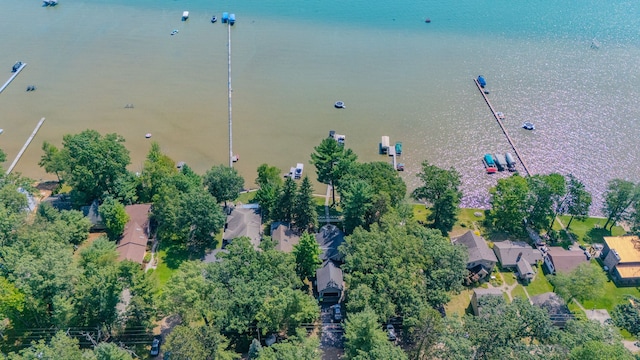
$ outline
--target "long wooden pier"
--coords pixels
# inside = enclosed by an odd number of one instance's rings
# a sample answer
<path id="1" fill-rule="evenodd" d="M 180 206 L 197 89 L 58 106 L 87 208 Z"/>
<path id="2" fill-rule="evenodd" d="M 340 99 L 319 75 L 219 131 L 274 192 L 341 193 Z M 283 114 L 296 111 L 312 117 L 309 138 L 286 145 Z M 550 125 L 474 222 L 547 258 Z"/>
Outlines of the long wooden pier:
<path id="1" fill-rule="evenodd" d="M 476 85 L 479 90 L 485 101 L 502 130 L 506 138 L 523 167 L 527 175 L 530 176 L 531 174 L 527 166 L 519 152 L 515 144 L 509 135 L 505 127 L 497 113 L 491 103 L 477 79 L 473 79 Z"/>
<path id="2" fill-rule="evenodd" d="M 13 81 L 22 70 L 26 67 L 27 63 L 22 63 L 22 64 L 16 71 L 0 88 L 0 93 Z"/>
<path id="3" fill-rule="evenodd" d="M 19 160 L 22 156 L 33 139 L 37 133 L 44 122 L 45 118 L 43 117 L 36 126 L 32 133 L 29 137 L 16 157 L 12 163 L 9 167 L 6 172 L 6 174 L 9 174 L 17 164 Z"/>
<path id="4" fill-rule="evenodd" d="M 229 167 L 233 167 L 234 157 L 232 144 L 232 91 L 233 93 L 231 81 L 232 80 L 231 71 L 231 23 L 227 21 L 228 33 L 228 113 L 229 147 Z"/>

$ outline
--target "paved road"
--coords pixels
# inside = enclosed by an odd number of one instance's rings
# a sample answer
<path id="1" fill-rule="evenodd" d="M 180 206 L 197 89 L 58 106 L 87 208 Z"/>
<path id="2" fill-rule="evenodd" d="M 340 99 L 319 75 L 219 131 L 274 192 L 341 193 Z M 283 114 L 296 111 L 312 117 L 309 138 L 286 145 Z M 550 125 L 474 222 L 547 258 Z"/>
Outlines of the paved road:
<path id="1" fill-rule="evenodd" d="M 322 360 L 334 360 L 342 358 L 344 354 L 344 331 L 341 323 L 333 323 L 331 320 L 331 313 L 328 305 L 323 305 L 321 311 L 322 331 L 320 341 L 320 348 L 323 352 Z"/>

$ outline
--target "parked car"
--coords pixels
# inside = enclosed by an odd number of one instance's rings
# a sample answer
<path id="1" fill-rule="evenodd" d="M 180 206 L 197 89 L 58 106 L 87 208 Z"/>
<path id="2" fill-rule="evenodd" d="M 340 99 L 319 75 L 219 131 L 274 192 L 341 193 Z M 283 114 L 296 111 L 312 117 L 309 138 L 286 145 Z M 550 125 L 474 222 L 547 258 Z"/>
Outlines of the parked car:
<path id="1" fill-rule="evenodd" d="M 389 342 L 390 341 L 396 341 L 397 339 L 397 338 L 394 326 L 391 324 L 387 324 L 386 329 Z"/>
<path id="2" fill-rule="evenodd" d="M 338 304 L 334 304 L 336 305 L 331 306 L 331 317 L 333 322 L 341 322 L 343 318 L 341 310 L 341 306 Z"/>
<path id="3" fill-rule="evenodd" d="M 153 339 L 150 351 L 150 355 L 154 357 L 159 355 L 160 350 L 161 340 L 162 339 L 160 335 L 156 335 Z"/>
<path id="4" fill-rule="evenodd" d="M 579 245 L 579 248 L 582 250 L 587 250 L 587 248 L 583 245 Z"/>

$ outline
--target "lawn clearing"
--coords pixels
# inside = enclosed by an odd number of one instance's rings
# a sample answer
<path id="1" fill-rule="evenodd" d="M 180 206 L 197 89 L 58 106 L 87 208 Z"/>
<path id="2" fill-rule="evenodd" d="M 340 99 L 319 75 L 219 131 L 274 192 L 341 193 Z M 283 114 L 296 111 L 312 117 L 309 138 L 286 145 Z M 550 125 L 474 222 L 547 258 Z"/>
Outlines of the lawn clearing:
<path id="1" fill-rule="evenodd" d="M 517 297 L 528 301 L 528 298 L 522 285 L 518 284 L 511 292 L 512 299 Z"/>
<path id="2" fill-rule="evenodd" d="M 247 192 L 241 193 L 238 197 L 235 202 L 238 203 L 247 204 L 252 202 L 255 197 L 257 193 L 257 191 L 250 191 L 252 192 Z"/>
<path id="3" fill-rule="evenodd" d="M 451 316 L 453 314 L 458 314 L 459 316 L 463 316 L 470 304 L 471 298 L 473 291 L 472 289 L 465 289 L 459 294 L 451 296 L 451 300 L 445 305 L 445 309 L 447 316 Z"/>
<path id="4" fill-rule="evenodd" d="M 517 279 L 516 281 L 515 273 L 514 273 L 510 271 L 503 271 L 505 270 L 499 272 L 499 273 L 502 277 L 504 282 L 508 285 L 510 286 L 516 283 Z"/>
<path id="5" fill-rule="evenodd" d="M 549 292 L 553 292 L 553 287 L 550 283 L 546 277 L 543 272 L 542 265 L 537 265 L 537 273 L 533 281 L 527 285 L 527 291 L 530 296 L 534 296 Z"/>
<path id="6" fill-rule="evenodd" d="M 603 241 L 602 236 L 617 236 L 624 235 L 625 231 L 619 226 L 614 226 L 611 231 L 602 228 L 606 221 L 605 218 L 590 217 L 584 221 L 580 221 L 575 219 L 571 222 L 569 231 L 577 241 L 584 244 L 597 243 L 602 243 Z M 561 222 L 566 226 L 569 222 L 571 216 L 559 216 Z M 554 230 L 560 230 L 561 228 L 557 221 L 555 221 L 553 227 Z"/>

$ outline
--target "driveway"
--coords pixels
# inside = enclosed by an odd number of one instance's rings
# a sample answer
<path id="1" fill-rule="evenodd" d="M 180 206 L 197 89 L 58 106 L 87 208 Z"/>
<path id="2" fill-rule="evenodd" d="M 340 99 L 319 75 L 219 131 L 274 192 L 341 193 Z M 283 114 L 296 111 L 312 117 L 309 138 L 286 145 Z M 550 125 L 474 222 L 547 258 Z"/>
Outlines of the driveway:
<path id="1" fill-rule="evenodd" d="M 344 332 L 342 323 L 333 323 L 331 319 L 331 313 L 329 305 L 323 304 L 321 308 L 321 314 L 322 328 L 320 342 L 320 349 L 323 351 L 322 360 L 330 360 L 341 359 L 344 354 Z"/>

